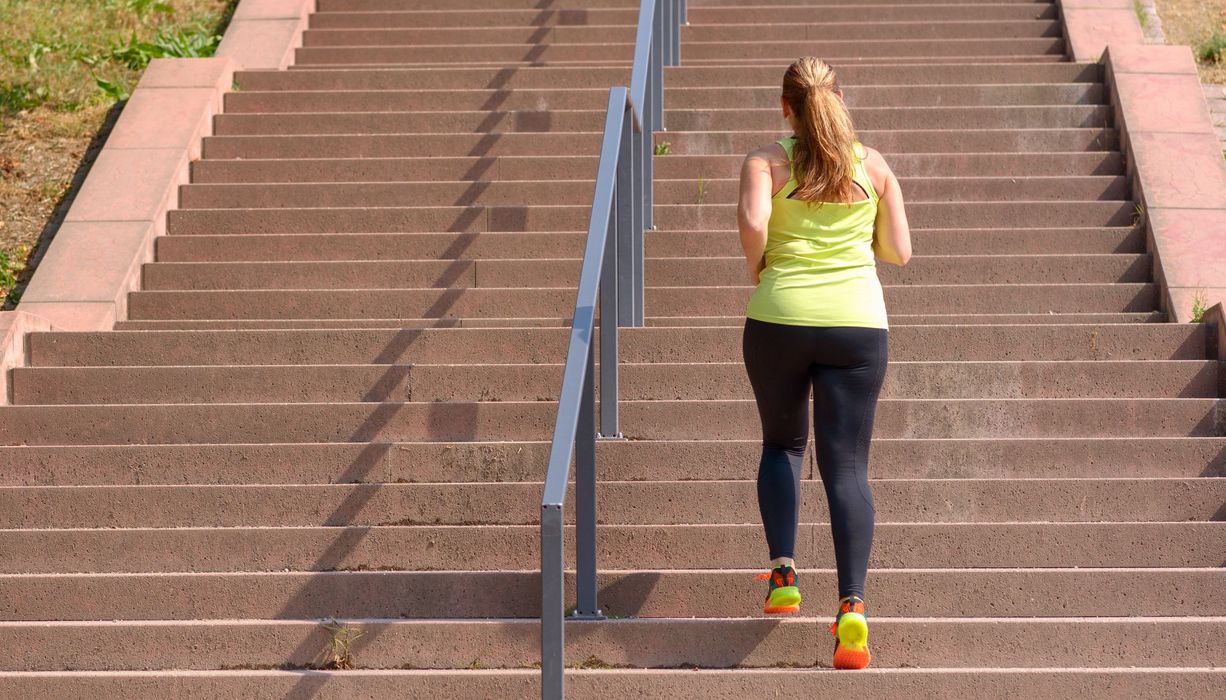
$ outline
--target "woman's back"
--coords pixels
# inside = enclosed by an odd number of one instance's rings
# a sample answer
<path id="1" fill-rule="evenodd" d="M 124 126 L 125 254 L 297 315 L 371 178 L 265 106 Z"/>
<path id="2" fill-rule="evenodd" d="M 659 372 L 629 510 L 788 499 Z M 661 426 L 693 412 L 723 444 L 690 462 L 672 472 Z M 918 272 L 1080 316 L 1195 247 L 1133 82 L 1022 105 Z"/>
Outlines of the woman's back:
<path id="1" fill-rule="evenodd" d="M 852 192 L 848 202 L 810 202 L 794 197 L 799 185 L 790 166 L 796 148 L 796 137 L 778 141 L 787 156 L 789 178 L 773 196 L 760 281 L 745 311 L 749 318 L 790 325 L 888 328 L 882 289 L 877 277 L 873 247 L 874 228 L 878 210 L 878 197 L 865 165 L 866 150 L 858 142 L 853 145 L 852 168 Z"/>

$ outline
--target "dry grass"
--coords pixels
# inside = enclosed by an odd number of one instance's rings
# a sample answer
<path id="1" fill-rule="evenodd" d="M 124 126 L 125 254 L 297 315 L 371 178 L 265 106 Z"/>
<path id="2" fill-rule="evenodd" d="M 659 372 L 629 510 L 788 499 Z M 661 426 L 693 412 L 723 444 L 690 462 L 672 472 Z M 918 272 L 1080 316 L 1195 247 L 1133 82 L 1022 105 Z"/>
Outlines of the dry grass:
<path id="1" fill-rule="evenodd" d="M 22 277 L 23 268 L 73 184 L 75 175 L 92 161 L 91 143 L 117 111 L 112 108 L 131 91 L 149 58 L 165 55 L 210 55 L 236 0 L 0 0 L 0 299 L 14 304 L 13 279 Z"/>
<path id="2" fill-rule="evenodd" d="M 1177 45 L 1190 45 L 1194 50 L 1210 41 L 1215 34 L 1226 37 L 1226 0 L 1154 0 L 1168 44 Z M 1203 82 L 1226 85 L 1226 55 L 1220 62 L 1200 61 L 1200 74 Z"/>

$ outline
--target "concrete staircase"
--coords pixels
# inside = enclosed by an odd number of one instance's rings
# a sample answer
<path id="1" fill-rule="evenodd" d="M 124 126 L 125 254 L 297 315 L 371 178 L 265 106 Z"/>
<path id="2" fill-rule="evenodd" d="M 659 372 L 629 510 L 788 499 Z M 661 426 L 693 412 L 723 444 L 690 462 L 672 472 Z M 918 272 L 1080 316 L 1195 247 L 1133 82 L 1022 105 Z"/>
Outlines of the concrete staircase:
<path id="1" fill-rule="evenodd" d="M 569 686 L 574 697 L 829 697 L 847 691 L 863 697 L 1221 697 L 1226 691 L 1226 444 L 1217 407 L 1221 379 L 1201 326 L 1165 324 L 1098 66 L 1069 64 L 1055 4 L 1023 0 L 866 0 L 850 5 L 789 0 L 694 0 L 683 36 L 683 66 L 666 70 L 667 133 L 657 134 L 655 230 L 647 238 L 647 327 L 623 331 L 623 440 L 599 444 L 601 605 L 615 620 L 568 625 Z M 0 696 L 35 698 L 96 697 L 532 697 L 537 691 L 539 498 L 609 85 L 627 83 L 638 0 L 321 0 L 291 71 L 241 73 L 137 291 L 114 333 L 36 333 L 0 420 L 0 640 Z M 811 464 L 801 529 L 805 616 L 780 620 L 759 616 L 765 552 L 753 494 L 760 428 L 738 353 L 746 297 L 734 219 L 737 169 L 745 151 L 784 135 L 775 100 L 784 66 L 806 52 L 835 62 L 862 139 L 890 160 L 908 197 L 917 257 L 906 269 L 881 268 L 892 319 L 892 364 L 880 408 L 872 466 L 879 521 L 868 585 L 875 667 L 861 674 L 828 672 L 835 585 L 825 503 Z"/>

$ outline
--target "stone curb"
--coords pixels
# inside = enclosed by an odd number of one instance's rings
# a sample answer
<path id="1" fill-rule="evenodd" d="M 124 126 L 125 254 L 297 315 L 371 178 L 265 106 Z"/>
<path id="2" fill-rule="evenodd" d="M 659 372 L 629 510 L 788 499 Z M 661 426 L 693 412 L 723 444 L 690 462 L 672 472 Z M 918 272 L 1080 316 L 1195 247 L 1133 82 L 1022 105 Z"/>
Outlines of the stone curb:
<path id="1" fill-rule="evenodd" d="M 52 329 L 82 331 L 110 330 L 116 321 L 126 319 L 128 293 L 140 287 L 141 265 L 152 260 L 154 239 L 165 232 L 167 210 L 177 207 L 179 186 L 188 182 L 191 161 L 200 157 L 202 139 L 212 133 L 213 117 L 221 111 L 224 93 L 232 88 L 235 69 L 281 69 L 290 62 L 316 0 L 242 0 L 214 58 L 153 60 L 144 72 L 29 284 L 15 312 L 0 312 L 0 405 L 8 403 L 8 376 L 10 368 L 24 364 L 24 333 Z"/>
<path id="2" fill-rule="evenodd" d="M 1101 63 L 1109 90 L 1129 175 L 1141 203 L 1137 215 L 1144 222 L 1150 251 L 1154 254 L 1154 277 L 1162 286 L 1161 304 L 1173 322 L 1191 322 L 1196 301 L 1205 309 L 1226 299 L 1226 167 L 1192 54 L 1188 47 L 1146 44 L 1130 0 L 1060 0 L 1073 60 Z"/>

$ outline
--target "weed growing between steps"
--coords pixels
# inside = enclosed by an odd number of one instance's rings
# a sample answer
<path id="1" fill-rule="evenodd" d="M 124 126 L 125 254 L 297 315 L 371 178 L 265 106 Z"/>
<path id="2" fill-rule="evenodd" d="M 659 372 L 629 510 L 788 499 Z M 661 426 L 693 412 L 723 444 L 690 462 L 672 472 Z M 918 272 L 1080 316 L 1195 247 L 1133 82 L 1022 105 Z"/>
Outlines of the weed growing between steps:
<path id="1" fill-rule="evenodd" d="M 654 148 L 654 155 L 661 156 L 669 155 L 671 146 L 671 143 L 667 141 L 663 141 L 656 144 Z"/>
<path id="2" fill-rule="evenodd" d="M 353 642 L 364 635 L 363 631 L 340 624 L 334 619 L 330 619 L 324 627 L 329 636 L 322 654 L 323 660 L 320 668 L 331 670 L 348 670 L 354 668 L 354 660 L 352 646 Z"/>
<path id="3" fill-rule="evenodd" d="M 32 272 L 40 252 L 49 240 L 120 110 L 119 101 L 127 98 L 150 59 L 161 57 L 195 57 L 212 55 L 238 0 L 97 0 L 66 2 L 39 0 L 0 0 L 0 212 L 0 298 L 8 309 L 18 303 L 18 290 Z"/>
<path id="4" fill-rule="evenodd" d="M 1197 290 L 1193 297 L 1191 312 L 1191 318 L 1194 323 L 1202 323 L 1204 320 L 1204 316 L 1207 310 L 1206 305 L 1207 301 L 1204 290 Z"/>

